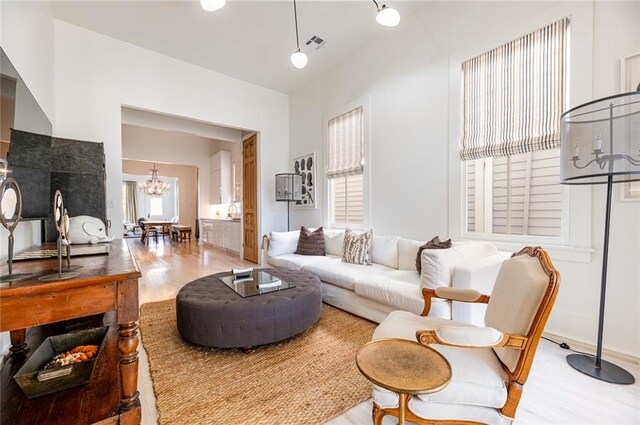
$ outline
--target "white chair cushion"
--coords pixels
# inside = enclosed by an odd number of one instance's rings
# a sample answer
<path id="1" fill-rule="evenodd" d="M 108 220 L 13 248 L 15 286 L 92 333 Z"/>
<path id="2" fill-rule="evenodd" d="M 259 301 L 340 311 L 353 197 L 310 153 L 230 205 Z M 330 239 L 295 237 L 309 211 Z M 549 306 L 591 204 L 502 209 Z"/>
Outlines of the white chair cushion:
<path id="1" fill-rule="evenodd" d="M 451 286 L 453 269 L 456 265 L 467 263 L 473 260 L 491 255 L 497 253 L 497 248 L 492 243 L 478 242 L 472 242 L 466 243 L 454 242 L 451 248 L 445 249 L 426 249 L 422 251 L 421 259 L 422 273 L 421 275 L 422 279 L 421 286 L 427 288 L 433 289 L 440 286 Z"/>
<path id="2" fill-rule="evenodd" d="M 288 232 L 271 232 L 268 253 L 268 257 L 276 257 L 285 254 L 292 254 L 296 251 L 299 237 L 299 231 L 292 231 Z"/>
<path id="3" fill-rule="evenodd" d="M 398 270 L 398 242 L 400 238 L 396 236 L 374 236 L 372 241 L 371 250 L 372 262 L 384 265 Z"/>
<path id="4" fill-rule="evenodd" d="M 336 256 L 313 256 L 294 254 L 283 254 L 283 255 L 268 258 L 268 263 L 274 267 L 285 268 L 293 270 L 301 270 L 303 266 L 314 263 L 331 260 L 337 258 Z"/>
<path id="5" fill-rule="evenodd" d="M 550 277 L 545 274 L 538 258 L 525 255 L 519 255 L 504 262 L 497 277 L 486 312 L 485 319 L 486 326 L 493 327 L 504 333 L 510 334 L 525 335 L 529 332 L 530 327 L 548 287 Z M 520 356 L 521 351 L 511 348 L 498 348 L 494 350 L 509 370 L 514 371 Z"/>
<path id="6" fill-rule="evenodd" d="M 420 279 L 418 273 L 405 270 L 396 270 L 376 275 L 369 275 L 356 282 L 355 287 L 355 293 L 363 297 L 394 308 L 419 314 L 423 311 L 424 302 L 420 290 Z"/>
<path id="7" fill-rule="evenodd" d="M 380 274 L 393 269 L 379 264 L 367 265 L 360 265 L 342 262 L 341 259 L 331 259 L 331 260 L 308 264 L 301 268 L 315 275 L 323 281 L 353 291 L 356 282 L 366 276 Z"/>
<path id="8" fill-rule="evenodd" d="M 419 247 L 427 242 L 421 241 L 401 238 L 398 242 L 398 269 L 403 270 L 409 270 L 413 271 L 417 273 L 415 263 Z"/>
<path id="9" fill-rule="evenodd" d="M 324 229 L 325 243 L 325 250 L 326 254 L 338 256 L 343 256 L 344 235 L 344 231 L 338 230 Z"/>
<path id="10" fill-rule="evenodd" d="M 428 402 L 446 403 L 501 408 L 507 399 L 507 388 L 508 376 L 492 348 L 464 348 L 450 347 L 433 344 L 432 348 L 440 352 L 450 363 L 452 370 L 452 378 L 450 384 L 441 391 L 417 396 L 422 400 Z M 433 330 L 441 326 L 451 325 L 472 327 L 472 325 L 429 316 L 423 317 L 402 311 L 394 311 L 377 327 L 373 335 L 372 340 L 384 338 L 401 338 L 416 341 L 416 331 L 421 330 Z"/>
<path id="11" fill-rule="evenodd" d="M 418 416 L 423 418 L 435 420 L 465 420 L 494 425 L 509 425 L 513 423 L 513 420 L 503 415 L 496 408 L 477 406 L 445 403 L 436 403 L 426 402 L 417 397 L 412 397 L 408 404 L 409 409 Z M 373 392 L 373 400 L 380 406 L 384 408 L 393 408 L 398 406 L 398 394 L 380 389 L 376 387 Z"/>

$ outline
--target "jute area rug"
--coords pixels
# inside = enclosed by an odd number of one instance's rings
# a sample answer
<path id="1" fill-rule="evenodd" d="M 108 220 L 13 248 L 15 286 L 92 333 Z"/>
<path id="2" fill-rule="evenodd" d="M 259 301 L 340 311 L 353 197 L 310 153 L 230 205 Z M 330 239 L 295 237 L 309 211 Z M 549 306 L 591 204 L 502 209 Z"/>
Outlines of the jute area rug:
<path id="1" fill-rule="evenodd" d="M 321 318 L 312 328 L 294 338 L 278 343 L 261 347 L 249 355 L 239 350 L 208 349 L 186 343 L 177 332 L 175 314 L 175 299 L 142 305 L 141 310 L 141 332 L 144 346 L 147 351 L 160 424 L 322 424 L 359 403 L 371 397 L 372 386 L 359 372 L 355 363 L 355 355 L 358 349 L 371 338 L 375 324 L 324 304 Z"/>

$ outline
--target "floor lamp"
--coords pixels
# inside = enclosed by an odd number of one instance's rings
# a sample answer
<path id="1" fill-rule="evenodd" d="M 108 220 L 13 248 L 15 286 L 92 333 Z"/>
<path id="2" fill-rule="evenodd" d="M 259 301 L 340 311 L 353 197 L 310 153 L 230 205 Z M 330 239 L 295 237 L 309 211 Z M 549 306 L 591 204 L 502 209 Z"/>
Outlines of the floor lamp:
<path id="1" fill-rule="evenodd" d="M 590 355 L 574 354 L 567 356 L 567 362 L 575 369 L 594 378 L 615 384 L 631 384 L 636 381 L 629 372 L 618 366 L 602 359 L 602 351 L 607 274 L 612 195 L 613 184 L 640 181 L 640 91 L 602 98 L 576 107 L 564 113 L 561 119 L 562 130 L 561 141 L 561 183 L 566 184 L 607 184 L 607 193 L 600 298 L 597 350 L 595 357 Z"/>
<path id="2" fill-rule="evenodd" d="M 287 229 L 290 230 L 290 203 L 300 201 L 302 200 L 302 180 L 301 175 L 293 173 L 281 173 L 275 175 L 276 187 L 276 201 L 283 202 L 287 202 Z"/>

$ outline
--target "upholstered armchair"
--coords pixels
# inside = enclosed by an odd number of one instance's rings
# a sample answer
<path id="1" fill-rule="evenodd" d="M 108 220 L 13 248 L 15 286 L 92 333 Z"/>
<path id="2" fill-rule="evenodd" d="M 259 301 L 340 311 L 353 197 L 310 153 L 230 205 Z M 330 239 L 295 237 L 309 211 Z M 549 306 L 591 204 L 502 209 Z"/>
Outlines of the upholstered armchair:
<path id="1" fill-rule="evenodd" d="M 406 419 L 417 424 L 512 424 L 542 332 L 557 295 L 560 276 L 553 266 L 546 251 L 539 247 L 527 247 L 504 262 L 497 277 L 491 296 L 481 294 L 471 289 L 442 288 L 422 290 L 426 305 L 421 316 L 403 311 L 394 311 L 377 327 L 372 339 L 391 338 L 416 339 L 438 351 L 449 361 L 452 371 L 452 379 L 448 386 L 436 393 L 413 396 L 407 404 Z M 469 324 L 428 316 L 432 298 L 442 298 L 459 302 L 486 303 L 485 327 L 476 327 Z M 373 422 L 380 425 L 385 415 L 398 416 L 398 395 L 376 386 L 374 390 Z"/>

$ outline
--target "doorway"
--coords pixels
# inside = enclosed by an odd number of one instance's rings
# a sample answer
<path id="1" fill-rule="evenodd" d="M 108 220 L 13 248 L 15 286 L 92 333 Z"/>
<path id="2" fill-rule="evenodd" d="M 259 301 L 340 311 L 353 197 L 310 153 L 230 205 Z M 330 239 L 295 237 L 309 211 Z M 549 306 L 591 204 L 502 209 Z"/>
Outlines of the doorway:
<path id="1" fill-rule="evenodd" d="M 257 136 L 254 134 L 243 141 L 243 148 L 242 152 L 243 164 L 243 183 L 242 187 L 243 199 L 243 206 L 242 210 L 243 222 L 243 256 L 245 260 L 258 263 L 258 234 L 257 211 L 257 193 L 258 188 L 257 173 Z"/>

